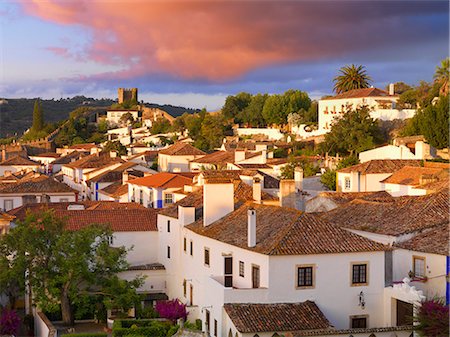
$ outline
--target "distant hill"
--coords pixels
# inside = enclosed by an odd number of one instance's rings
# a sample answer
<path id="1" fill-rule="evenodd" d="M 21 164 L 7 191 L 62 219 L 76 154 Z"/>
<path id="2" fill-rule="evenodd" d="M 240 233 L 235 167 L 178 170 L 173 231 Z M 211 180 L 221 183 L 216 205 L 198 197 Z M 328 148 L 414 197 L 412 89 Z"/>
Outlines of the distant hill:
<path id="1" fill-rule="evenodd" d="M 20 135 L 32 125 L 32 115 L 35 99 L 27 99 L 23 98 L 17 99 L 9 99 L 0 100 L 0 130 L 0 138 L 12 136 L 16 134 Z M 83 96 L 75 96 L 75 97 L 57 100 L 53 99 L 49 100 L 41 100 L 44 117 L 46 122 L 58 122 L 67 119 L 70 113 L 77 108 L 82 106 L 103 108 L 106 109 L 117 101 L 110 99 L 96 99 Z M 191 113 L 197 112 L 198 110 L 169 105 L 145 104 L 146 106 L 159 108 L 167 112 L 176 118 L 186 112 Z"/>

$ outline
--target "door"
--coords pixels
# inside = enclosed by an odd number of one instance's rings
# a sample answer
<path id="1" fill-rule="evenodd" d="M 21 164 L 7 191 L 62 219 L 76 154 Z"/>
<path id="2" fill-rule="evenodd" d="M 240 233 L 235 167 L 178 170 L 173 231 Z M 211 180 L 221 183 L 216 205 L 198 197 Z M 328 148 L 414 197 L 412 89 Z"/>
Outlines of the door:
<path id="1" fill-rule="evenodd" d="M 210 312 L 207 310 L 205 310 L 205 328 L 207 336 L 210 336 Z"/>
<path id="2" fill-rule="evenodd" d="M 260 270 L 259 266 L 253 265 L 252 268 L 252 287 L 255 288 L 259 288 L 260 286 Z"/>
<path id="3" fill-rule="evenodd" d="M 224 258 L 224 286 L 227 287 L 232 287 L 233 285 L 233 263 L 233 259 L 231 256 L 227 256 L 225 257 Z"/>
<path id="4" fill-rule="evenodd" d="M 397 306 L 396 310 L 397 314 L 397 326 L 412 325 L 413 313 L 413 305 L 409 303 L 398 300 L 397 301 Z"/>

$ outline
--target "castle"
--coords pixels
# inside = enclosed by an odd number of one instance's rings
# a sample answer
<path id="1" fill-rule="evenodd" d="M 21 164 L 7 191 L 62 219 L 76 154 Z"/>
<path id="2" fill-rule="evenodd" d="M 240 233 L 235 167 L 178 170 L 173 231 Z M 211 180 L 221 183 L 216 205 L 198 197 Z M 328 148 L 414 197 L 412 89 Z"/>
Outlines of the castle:
<path id="1" fill-rule="evenodd" d="M 118 91 L 118 103 L 121 104 L 124 102 L 129 101 L 135 100 L 137 103 L 138 99 L 138 89 L 136 88 L 130 88 L 132 89 L 124 88 L 119 88 Z"/>

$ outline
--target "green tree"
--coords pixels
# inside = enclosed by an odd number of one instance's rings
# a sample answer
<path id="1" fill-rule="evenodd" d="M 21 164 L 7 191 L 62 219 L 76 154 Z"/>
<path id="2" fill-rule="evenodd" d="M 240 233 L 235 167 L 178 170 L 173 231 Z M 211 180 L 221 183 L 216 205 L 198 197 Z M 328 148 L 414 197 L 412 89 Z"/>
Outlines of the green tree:
<path id="1" fill-rule="evenodd" d="M 134 123 L 134 119 L 133 115 L 129 112 L 128 112 L 124 114 L 120 117 L 120 122 L 124 124 L 127 124 L 129 121 L 131 124 Z"/>
<path id="2" fill-rule="evenodd" d="M 222 113 L 226 119 L 232 119 L 237 122 L 239 122 L 239 116 L 246 107 L 250 104 L 252 96 L 251 94 L 245 92 L 241 92 L 234 96 L 231 95 L 226 98 L 225 103 L 222 109 Z"/>
<path id="3" fill-rule="evenodd" d="M 346 112 L 338 119 L 334 123 L 331 128 L 330 132 L 325 135 L 325 140 L 322 144 L 322 150 L 331 154 L 339 153 L 344 155 L 349 154 L 353 154 L 355 155 L 361 152 L 372 148 L 381 143 L 383 140 L 382 132 L 378 125 L 377 121 L 370 117 L 370 112 L 367 106 L 366 106 L 353 110 L 349 105 Z"/>
<path id="4" fill-rule="evenodd" d="M 103 151 L 107 152 L 112 151 L 116 151 L 118 155 L 119 156 L 123 156 L 127 154 L 127 148 L 119 141 L 108 141 L 103 148 Z"/>
<path id="5" fill-rule="evenodd" d="M 153 134 L 157 134 L 166 133 L 170 130 L 171 126 L 170 122 L 166 119 L 161 117 L 154 121 L 151 128 L 151 133 Z"/>
<path id="6" fill-rule="evenodd" d="M 282 118 L 284 117 L 285 104 L 282 95 L 275 94 L 269 96 L 266 100 L 263 109 L 262 113 L 265 121 L 267 125 L 275 124 L 280 125 L 287 122 L 287 114 L 286 119 Z"/>
<path id="7" fill-rule="evenodd" d="M 336 170 L 328 170 L 324 172 L 321 176 L 320 180 L 322 184 L 330 190 L 336 191 L 336 171 L 341 169 L 355 165 L 359 163 L 359 161 L 358 157 L 354 156 L 350 156 L 341 160 L 338 164 Z"/>
<path id="8" fill-rule="evenodd" d="M 262 127 L 266 124 L 263 117 L 262 113 L 265 102 L 268 96 L 267 94 L 257 94 L 252 96 L 249 104 L 243 110 L 240 115 L 240 119 L 244 124 L 248 124 L 251 127 Z"/>
<path id="9" fill-rule="evenodd" d="M 409 90 L 413 89 L 413 87 L 403 82 L 397 82 L 395 83 L 394 84 L 394 93 L 400 95 L 405 92 Z M 389 91 L 389 86 L 391 85 L 387 85 L 385 88 L 386 91 Z"/>
<path id="10" fill-rule="evenodd" d="M 449 147 L 449 95 L 445 96 L 441 96 L 436 104 L 437 105 L 430 105 L 422 110 L 418 111 L 417 116 L 419 127 L 421 132 L 430 144 L 436 148 L 440 149 Z"/>
<path id="11" fill-rule="evenodd" d="M 308 177 L 316 175 L 319 171 L 319 167 L 315 165 L 307 160 L 302 158 L 297 158 L 292 156 L 288 158 L 288 162 L 281 170 L 281 174 L 280 179 L 294 179 L 295 167 L 301 167 L 303 170 L 304 177 Z"/>
<path id="12" fill-rule="evenodd" d="M 334 91 L 338 94 L 351 90 L 355 89 L 368 88 L 372 80 L 370 76 L 367 73 L 364 66 L 360 65 L 355 65 L 353 64 L 342 67 L 339 71 L 341 74 L 336 76 L 333 80 L 334 84 Z"/>
<path id="13" fill-rule="evenodd" d="M 108 228 L 98 225 L 87 226 L 76 231 L 65 230 L 65 222 L 56 216 L 53 210 L 48 210 L 37 214 L 28 213 L 25 220 L 12 229 L 0 239 L 2 266 L 5 266 L 5 259 L 9 260 L 8 265 L 12 276 L 21 273 L 26 274 L 32 290 L 34 303 L 46 311 L 51 312 L 61 310 L 64 324 L 71 325 L 74 320 L 73 306 L 85 302 L 87 296 L 98 296 L 99 301 L 109 307 L 118 307 L 126 310 L 130 308 L 130 303 L 137 300 L 136 288 L 142 284 L 142 278 L 131 281 L 118 280 L 117 273 L 126 270 L 128 265 L 125 259 L 127 253 L 124 247 L 114 248 L 109 247 L 109 237 L 113 234 Z"/>
<path id="14" fill-rule="evenodd" d="M 442 60 L 440 65 L 436 67 L 436 71 L 434 75 L 434 80 L 439 84 L 440 88 L 440 94 L 443 95 L 448 95 L 449 91 L 449 75 L 450 61 L 450 57 L 445 58 L 447 59 Z"/>
<path id="15" fill-rule="evenodd" d="M 41 103 L 39 99 L 37 99 L 34 104 L 33 115 L 33 121 L 31 131 L 35 133 L 40 132 L 44 127 L 44 117 L 43 115 Z"/>

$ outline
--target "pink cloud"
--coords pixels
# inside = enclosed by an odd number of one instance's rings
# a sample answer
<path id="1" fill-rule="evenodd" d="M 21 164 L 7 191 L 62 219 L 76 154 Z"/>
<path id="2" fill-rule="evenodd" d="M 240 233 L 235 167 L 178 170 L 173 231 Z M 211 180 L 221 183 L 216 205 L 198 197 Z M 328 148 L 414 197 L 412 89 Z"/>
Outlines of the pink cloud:
<path id="1" fill-rule="evenodd" d="M 321 58 L 338 55 L 353 50 L 361 50 L 378 45 L 380 49 L 388 40 L 398 38 L 400 24 L 391 18 L 393 10 L 387 12 L 366 7 L 363 15 L 355 9 L 358 5 L 352 1 L 350 6 L 323 2 L 231 1 L 191 1 L 187 0 L 171 1 L 90 1 L 86 0 L 70 1 L 53 0 L 47 1 L 34 0 L 22 2 L 26 12 L 46 20 L 64 25 L 79 25 L 92 30 L 92 40 L 85 51 L 88 59 L 105 64 L 117 64 L 129 68 L 123 76 L 144 75 L 161 72 L 188 79 L 201 78 L 219 81 L 239 76 L 256 68 L 273 64 Z M 51 51 L 62 56 L 70 56 L 66 48 L 49 47 Z M 389 35 L 382 33 L 389 30 Z"/>

